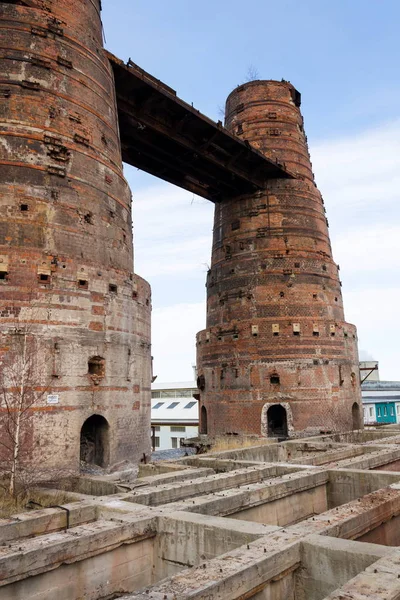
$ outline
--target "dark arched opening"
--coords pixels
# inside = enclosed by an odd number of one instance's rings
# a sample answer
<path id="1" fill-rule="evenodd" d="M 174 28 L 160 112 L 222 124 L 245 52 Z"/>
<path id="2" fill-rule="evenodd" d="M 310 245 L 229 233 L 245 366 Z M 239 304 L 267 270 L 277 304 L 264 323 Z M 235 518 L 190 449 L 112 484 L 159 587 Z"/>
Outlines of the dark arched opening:
<path id="1" fill-rule="evenodd" d="M 94 464 L 104 468 L 109 465 L 109 425 L 106 419 L 100 415 L 93 415 L 85 421 L 81 429 L 80 442 L 80 460 L 90 464 Z"/>
<path id="2" fill-rule="evenodd" d="M 200 426 L 200 433 L 203 434 L 207 434 L 208 430 L 207 417 L 207 410 L 204 405 L 201 407 Z"/>
<path id="3" fill-rule="evenodd" d="M 357 430 L 360 429 L 360 409 L 359 405 L 356 401 L 352 406 L 352 426 L 353 430 Z"/>
<path id="4" fill-rule="evenodd" d="M 288 434 L 287 417 L 286 409 L 279 404 L 269 406 L 267 413 L 268 432 L 268 436 L 281 437 L 287 437 Z"/>

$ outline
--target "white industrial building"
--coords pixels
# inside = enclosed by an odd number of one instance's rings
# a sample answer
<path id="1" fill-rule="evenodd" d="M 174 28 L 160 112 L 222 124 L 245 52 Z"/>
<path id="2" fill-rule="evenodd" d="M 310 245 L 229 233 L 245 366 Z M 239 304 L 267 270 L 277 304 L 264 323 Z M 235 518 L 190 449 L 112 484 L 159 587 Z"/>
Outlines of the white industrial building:
<path id="1" fill-rule="evenodd" d="M 379 370 L 379 363 L 376 361 L 365 361 L 360 363 L 360 370 L 362 397 L 364 418 L 364 424 L 368 425 L 377 424 L 389 424 L 400 423 L 400 381 L 380 381 Z"/>
<path id="2" fill-rule="evenodd" d="M 198 436 L 199 415 L 198 406 L 198 400 L 193 397 L 193 394 L 197 394 L 198 390 L 194 381 L 185 382 L 159 383 L 157 381 L 152 384 L 151 419 L 153 448 L 156 450 L 166 450 L 180 447 L 181 441 L 187 438 Z"/>

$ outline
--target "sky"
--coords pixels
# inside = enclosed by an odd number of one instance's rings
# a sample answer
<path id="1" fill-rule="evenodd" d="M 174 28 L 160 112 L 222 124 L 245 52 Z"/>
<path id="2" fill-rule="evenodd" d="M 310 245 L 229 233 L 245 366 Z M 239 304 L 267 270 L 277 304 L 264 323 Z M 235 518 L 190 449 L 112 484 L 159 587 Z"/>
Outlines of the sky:
<path id="1" fill-rule="evenodd" d="M 399 38 L 400 2 L 396 0 L 223 0 L 203 0 L 197 3 L 186 0 L 103 0 L 103 21 L 107 48 L 121 59 L 131 60 L 176 90 L 178 95 L 214 120 L 221 119 L 226 96 L 252 72 L 260 79 L 289 79 L 302 94 L 302 109 L 317 184 L 324 197 L 335 261 L 340 264 L 346 320 L 358 326 L 360 358 L 379 360 L 381 380 L 400 380 L 400 121 Z M 154 372 L 160 381 L 183 381 L 193 379 L 192 366 L 195 362 L 195 333 L 205 328 L 205 277 L 210 262 L 214 204 L 126 165 L 124 171 L 133 192 L 134 208 L 135 271 L 151 283 L 153 296 L 153 338 Z"/>

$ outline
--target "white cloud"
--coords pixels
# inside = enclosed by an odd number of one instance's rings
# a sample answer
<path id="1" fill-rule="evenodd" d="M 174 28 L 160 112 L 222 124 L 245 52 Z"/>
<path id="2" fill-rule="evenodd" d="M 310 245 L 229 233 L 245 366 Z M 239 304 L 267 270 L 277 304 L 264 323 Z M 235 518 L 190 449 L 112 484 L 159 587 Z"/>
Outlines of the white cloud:
<path id="1" fill-rule="evenodd" d="M 205 302 L 189 304 L 179 304 L 163 308 L 157 308 L 153 309 L 152 328 L 152 352 L 154 359 L 153 371 L 160 382 L 177 381 L 188 381 L 193 380 L 192 366 L 196 361 L 195 337 L 197 332 L 205 328 L 206 313 Z"/>
<path id="2" fill-rule="evenodd" d="M 205 281 L 205 272 L 210 261 L 211 253 L 213 218 L 213 204 L 194 195 L 168 184 L 160 183 L 159 184 L 136 192 L 134 199 L 135 270 L 140 273 L 146 278 L 169 274 L 192 275 L 197 271 Z M 204 293 L 204 280 L 203 285 L 199 287 L 199 292 Z"/>
<path id="3" fill-rule="evenodd" d="M 355 226 L 353 230 L 350 226 L 344 235 L 336 235 L 333 241 L 333 249 L 335 258 L 339 264 L 345 265 L 348 278 L 354 273 L 362 273 L 363 278 L 367 276 L 366 285 L 370 285 L 370 280 L 372 272 L 383 274 L 387 273 L 391 281 L 394 269 L 400 272 L 400 224 L 396 225 L 389 222 L 386 226 L 382 223 L 375 226 L 371 224 L 362 228 Z"/>
<path id="4" fill-rule="evenodd" d="M 398 199 L 400 186 L 400 120 L 364 132 L 356 136 L 318 143 L 310 149 L 318 186 L 323 194 L 328 211 L 328 219 L 335 219 L 335 227 L 347 228 L 358 224 L 351 221 L 356 218 L 365 221 L 372 217 L 380 219 L 390 223 L 393 217 L 392 210 L 395 214 L 400 215 Z"/>
<path id="5" fill-rule="evenodd" d="M 388 380 L 400 380 L 399 357 L 400 321 L 398 317 L 400 302 L 400 285 L 384 288 L 369 287 L 366 285 L 364 289 L 359 291 L 349 291 L 344 296 L 346 319 L 357 325 L 359 341 L 359 347 L 379 361 L 380 373 L 380 378 Z"/>
<path id="6" fill-rule="evenodd" d="M 352 137 L 343 137 L 337 140 L 318 143 L 310 150 L 318 184 L 324 196 L 329 222 L 334 258 L 341 266 L 345 312 L 347 319 L 357 325 L 361 347 L 380 362 L 381 379 L 400 379 L 398 340 L 400 336 L 400 323 L 398 316 L 400 301 L 400 214 L 400 121 L 394 121 Z"/>

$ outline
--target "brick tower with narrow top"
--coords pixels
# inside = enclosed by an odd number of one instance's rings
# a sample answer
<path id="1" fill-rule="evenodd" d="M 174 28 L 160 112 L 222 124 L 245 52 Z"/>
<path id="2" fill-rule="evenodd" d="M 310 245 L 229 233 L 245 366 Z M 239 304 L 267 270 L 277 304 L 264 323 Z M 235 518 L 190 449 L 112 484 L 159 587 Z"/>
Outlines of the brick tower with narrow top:
<path id="1" fill-rule="evenodd" d="M 254 81 L 238 87 L 228 97 L 226 108 L 226 127 L 270 158 L 278 160 L 294 175 L 294 179 L 267 180 L 264 190 L 238 199 L 228 199 L 216 204 L 211 268 L 207 280 L 207 329 L 197 335 L 201 430 L 212 435 L 228 433 L 261 434 L 268 436 L 299 436 L 327 431 L 349 430 L 361 427 L 360 395 L 356 328 L 345 322 L 338 265 L 333 260 L 323 200 L 314 180 L 300 108 L 300 94 L 288 81 Z"/>
<path id="2" fill-rule="evenodd" d="M 1 34 L 0 138 L 0 359 L 3 369 L 2 387 L 8 388 L 10 403 L 14 393 L 9 356 L 14 352 L 15 364 L 21 363 L 16 341 L 25 336 L 31 349 L 29 386 L 32 417 L 21 439 L 26 456 L 49 468 L 77 473 L 80 459 L 103 467 L 136 462 L 150 450 L 150 318 L 151 302 L 149 285 L 134 273 L 130 191 L 123 175 L 113 75 L 103 47 L 100 0 L 30 0 L 0 3 Z M 7 417 L 3 409 L 0 424 L 5 428 Z M 3 461 L 7 459 L 5 447 L 0 450 Z"/>

